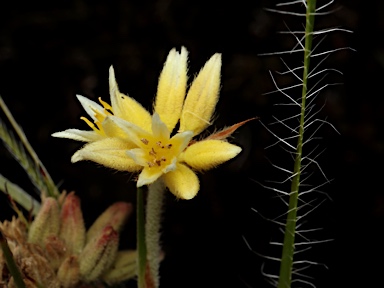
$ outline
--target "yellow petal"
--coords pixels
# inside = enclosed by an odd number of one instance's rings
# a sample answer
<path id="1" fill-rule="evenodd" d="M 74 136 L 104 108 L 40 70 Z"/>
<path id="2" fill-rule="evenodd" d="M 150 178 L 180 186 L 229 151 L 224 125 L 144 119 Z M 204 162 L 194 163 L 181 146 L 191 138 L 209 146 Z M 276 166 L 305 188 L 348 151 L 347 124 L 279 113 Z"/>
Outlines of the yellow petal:
<path id="1" fill-rule="evenodd" d="M 91 142 L 102 139 L 104 137 L 103 136 L 93 131 L 86 131 L 75 129 L 66 129 L 68 130 L 53 133 L 51 136 L 61 138 L 65 138 L 86 142 Z"/>
<path id="2" fill-rule="evenodd" d="M 188 92 L 183 108 L 180 119 L 180 132 L 191 130 L 196 135 L 203 131 L 210 124 L 213 113 L 218 100 L 220 84 L 221 54 L 214 54 L 202 69 L 193 82 Z"/>
<path id="3" fill-rule="evenodd" d="M 150 184 L 154 182 L 156 180 L 163 174 L 162 170 L 158 169 L 151 169 L 155 167 L 144 167 L 138 178 L 137 185 L 137 187 L 141 187 L 141 186 Z"/>
<path id="4" fill-rule="evenodd" d="M 242 149 L 237 146 L 224 141 L 218 140 L 203 140 L 195 143 L 188 147 L 179 157 L 179 161 L 183 161 L 193 168 L 199 171 L 212 169 L 218 165 L 223 163 L 233 158 L 240 153 Z"/>
<path id="5" fill-rule="evenodd" d="M 84 109 L 91 118 L 95 121 L 96 119 L 95 115 L 98 113 L 98 114 L 106 116 L 105 115 L 104 108 L 100 105 L 93 101 L 85 97 L 80 95 L 76 95 L 77 98 Z"/>
<path id="6" fill-rule="evenodd" d="M 191 169 L 186 166 L 182 164 L 178 163 L 176 166 L 176 170 L 168 172 L 161 177 L 172 194 L 173 193 L 176 197 L 183 199 L 189 200 L 196 196 L 196 195 L 199 190 L 199 181 L 197 176 Z"/>
<path id="7" fill-rule="evenodd" d="M 153 138 L 152 134 L 147 132 L 147 131 L 136 125 L 130 122 L 124 120 L 118 117 L 112 116 L 109 117 L 109 119 L 124 132 L 126 136 L 126 140 L 132 143 L 135 143 L 136 147 L 145 147 L 145 143 L 143 142 L 145 139 L 149 139 Z"/>
<path id="8" fill-rule="evenodd" d="M 122 171 L 128 171 L 133 172 L 141 170 L 143 168 L 141 166 L 136 164 L 133 160 L 126 155 L 126 151 L 133 148 L 131 143 L 117 138 L 105 138 L 105 139 L 90 143 L 86 145 L 72 156 L 71 160 L 73 163 L 78 161 L 87 160 L 95 162 L 107 167 Z"/>
<path id="9" fill-rule="evenodd" d="M 161 119 L 166 125 L 171 132 L 173 130 L 179 119 L 183 104 L 186 92 L 187 78 L 187 59 L 188 53 L 184 46 L 179 54 L 174 48 L 169 53 L 163 69 L 160 75 L 155 104 L 155 110 L 159 115 Z"/>
<path id="10" fill-rule="evenodd" d="M 109 72 L 109 79 L 111 102 L 112 106 L 114 115 L 138 126 L 151 133 L 151 116 L 147 110 L 139 103 L 132 98 L 121 93 L 118 88 L 116 81 L 113 67 L 111 65 Z"/>
<path id="11" fill-rule="evenodd" d="M 118 137 L 124 139 L 125 139 L 130 142 L 133 143 L 133 142 L 129 140 L 129 137 L 121 127 L 115 123 L 112 118 L 117 118 L 114 116 L 108 116 L 102 123 L 102 127 L 106 136 L 111 138 L 114 137 Z"/>
<path id="12" fill-rule="evenodd" d="M 164 122 L 162 122 L 160 117 L 159 117 L 158 113 L 155 112 L 152 117 L 152 128 L 153 136 L 156 138 L 164 139 L 168 140 L 170 137 L 170 131 Z"/>

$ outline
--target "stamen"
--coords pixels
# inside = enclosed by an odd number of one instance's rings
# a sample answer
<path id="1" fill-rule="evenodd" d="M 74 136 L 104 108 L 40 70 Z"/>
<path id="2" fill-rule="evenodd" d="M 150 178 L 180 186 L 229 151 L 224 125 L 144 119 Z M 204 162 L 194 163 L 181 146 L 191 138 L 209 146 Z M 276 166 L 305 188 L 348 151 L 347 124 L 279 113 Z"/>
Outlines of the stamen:
<path id="1" fill-rule="evenodd" d="M 85 117 L 84 118 L 83 116 L 79 118 L 84 121 L 85 121 L 87 125 L 91 128 L 97 133 L 101 135 L 103 135 L 103 132 L 101 128 L 100 130 L 100 126 L 95 123 L 95 124 L 93 123 Z"/>
<path id="2" fill-rule="evenodd" d="M 101 97 L 98 98 L 98 99 L 100 103 L 101 103 L 104 108 L 104 111 L 108 114 L 113 115 L 113 110 L 111 106 L 112 105 L 110 105 L 101 99 Z"/>
<path id="3" fill-rule="evenodd" d="M 79 118 L 84 121 L 85 121 L 87 125 L 91 127 L 92 129 L 96 129 L 95 125 L 85 117 L 83 117 L 83 116 Z"/>
<path id="4" fill-rule="evenodd" d="M 172 144 L 168 144 L 167 147 L 169 150 L 172 146 Z"/>
<path id="5" fill-rule="evenodd" d="M 140 139 L 142 143 L 145 143 L 143 144 L 148 145 L 149 141 L 147 139 L 143 138 L 141 139 Z"/>
<path id="6" fill-rule="evenodd" d="M 155 163 L 159 166 L 161 166 L 161 160 L 157 160 L 156 158 Z"/>
<path id="7" fill-rule="evenodd" d="M 154 156 L 157 154 L 155 151 L 153 147 L 152 146 L 150 153 L 149 151 L 149 155 Z"/>
<path id="8" fill-rule="evenodd" d="M 148 166 L 151 167 L 155 166 L 155 164 L 151 162 L 147 162 Z"/>

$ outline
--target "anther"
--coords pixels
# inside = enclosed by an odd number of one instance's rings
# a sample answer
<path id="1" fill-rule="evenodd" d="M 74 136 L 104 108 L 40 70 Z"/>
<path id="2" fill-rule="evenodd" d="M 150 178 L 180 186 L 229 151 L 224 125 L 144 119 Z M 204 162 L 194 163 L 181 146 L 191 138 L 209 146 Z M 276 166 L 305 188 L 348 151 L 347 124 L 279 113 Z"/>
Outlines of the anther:
<path id="1" fill-rule="evenodd" d="M 147 162 L 148 166 L 151 167 L 155 166 L 155 164 L 151 162 Z"/>
<path id="2" fill-rule="evenodd" d="M 152 146 L 150 153 L 149 151 L 149 155 L 154 156 L 157 154 L 155 151 L 153 147 Z"/>
<path id="3" fill-rule="evenodd" d="M 172 146 L 172 144 L 168 144 L 167 147 L 169 150 Z"/>
<path id="4" fill-rule="evenodd" d="M 141 139 L 140 139 L 142 143 L 145 143 L 143 144 L 148 145 L 149 141 L 147 139 L 143 138 Z"/>

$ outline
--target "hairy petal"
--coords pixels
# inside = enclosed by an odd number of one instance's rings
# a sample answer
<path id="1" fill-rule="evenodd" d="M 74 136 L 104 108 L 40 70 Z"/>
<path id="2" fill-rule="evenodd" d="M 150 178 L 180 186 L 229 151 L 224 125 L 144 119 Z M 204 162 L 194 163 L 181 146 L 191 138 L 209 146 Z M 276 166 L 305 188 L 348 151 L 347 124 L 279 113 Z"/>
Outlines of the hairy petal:
<path id="1" fill-rule="evenodd" d="M 91 118 L 95 121 L 96 119 L 95 115 L 95 111 L 99 112 L 101 115 L 105 115 L 104 108 L 100 105 L 93 101 L 85 97 L 80 95 L 76 95 L 77 98 L 84 109 Z"/>
<path id="2" fill-rule="evenodd" d="M 77 129 L 66 129 L 68 130 L 53 133 L 51 136 L 59 138 L 66 138 L 79 141 L 87 142 L 91 142 L 99 140 L 100 140 L 105 137 L 93 131 L 85 131 Z"/>
<path id="3" fill-rule="evenodd" d="M 197 192 L 198 192 L 200 187 L 198 178 L 196 174 L 189 168 L 181 163 L 176 163 L 176 169 L 167 173 L 162 176 L 166 185 L 172 194 L 179 198 L 189 200 L 196 196 Z"/>
<path id="4" fill-rule="evenodd" d="M 111 66 L 109 70 L 109 81 L 111 102 L 114 114 L 116 116 L 134 124 L 140 127 L 148 132 L 151 132 L 151 115 L 142 105 L 132 98 L 128 96 L 121 93 L 118 88 L 113 67 Z"/>
<path id="5" fill-rule="evenodd" d="M 129 135 L 118 125 L 115 122 L 112 118 L 115 118 L 115 116 L 109 116 L 105 118 L 105 119 L 102 123 L 102 125 L 104 132 L 107 137 L 116 137 L 124 139 L 129 142 L 133 143 L 130 139 Z"/>
<path id="6" fill-rule="evenodd" d="M 155 112 L 152 117 L 152 128 L 153 136 L 157 138 L 166 139 L 168 140 L 170 137 L 170 131 L 167 127 L 165 123 L 162 121 L 161 120 L 158 114 L 158 113 Z"/>
<path id="7" fill-rule="evenodd" d="M 153 169 L 149 167 L 144 167 L 138 178 L 137 185 L 137 187 L 141 187 L 141 186 L 150 184 L 157 180 L 163 173 L 162 170 L 158 169 Z"/>
<path id="8" fill-rule="evenodd" d="M 180 54 L 173 48 L 169 53 L 163 69 L 160 75 L 155 104 L 155 111 L 159 114 L 161 119 L 166 125 L 171 132 L 178 122 L 181 112 L 186 92 L 187 78 L 187 61 L 188 53 L 185 47 L 182 47 Z"/>
<path id="9" fill-rule="evenodd" d="M 142 139 L 146 139 L 153 138 L 152 134 L 148 132 L 140 127 L 130 122 L 124 120 L 118 117 L 112 116 L 108 118 L 116 125 L 125 133 L 126 137 L 131 143 L 135 143 L 137 147 L 144 147 L 144 145 L 142 141 Z"/>
<path id="10" fill-rule="evenodd" d="M 143 167 L 136 164 L 131 158 L 126 155 L 126 151 L 133 148 L 131 143 L 118 138 L 105 138 L 105 139 L 87 144 L 83 148 L 79 150 L 72 156 L 71 160 L 73 163 L 78 161 L 87 160 L 95 162 L 107 167 L 122 171 L 128 171 L 133 172 L 138 171 Z"/>
<path id="11" fill-rule="evenodd" d="M 207 62 L 193 82 L 188 92 L 183 108 L 180 119 L 180 130 L 181 132 L 189 130 L 194 132 L 194 136 L 203 131 L 210 123 L 218 100 L 220 84 L 221 54 L 214 54 Z"/>
<path id="12" fill-rule="evenodd" d="M 203 140 L 195 143 L 190 146 L 180 155 L 179 160 L 184 162 L 194 169 L 200 171 L 208 170 L 213 168 L 233 158 L 239 154 L 242 149 L 237 146 L 221 140 Z"/>

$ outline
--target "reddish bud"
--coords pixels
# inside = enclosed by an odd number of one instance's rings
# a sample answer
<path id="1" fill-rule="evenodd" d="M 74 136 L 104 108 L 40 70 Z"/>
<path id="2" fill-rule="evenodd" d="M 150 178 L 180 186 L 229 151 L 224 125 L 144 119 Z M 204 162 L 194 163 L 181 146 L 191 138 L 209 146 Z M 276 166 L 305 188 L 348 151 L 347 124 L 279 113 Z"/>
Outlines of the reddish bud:
<path id="1" fill-rule="evenodd" d="M 92 225 L 87 232 L 87 243 L 101 231 L 104 227 L 108 225 L 112 227 L 115 231 L 119 232 L 129 216 L 132 212 L 132 206 L 130 203 L 122 202 L 117 202 L 107 208 L 95 221 Z"/>
<path id="2" fill-rule="evenodd" d="M 61 218 L 61 225 L 59 235 L 62 240 L 66 243 L 67 250 L 69 254 L 79 254 L 83 248 L 85 243 L 86 232 L 82 213 L 80 203 L 80 199 L 72 192 L 67 195 L 62 206 L 60 218 Z"/>
<path id="3" fill-rule="evenodd" d="M 41 245 L 48 236 L 52 235 L 57 236 L 59 231 L 60 226 L 59 215 L 59 208 L 56 199 L 48 197 L 43 200 L 41 208 L 38 213 L 36 217 L 32 223 L 29 229 L 28 240 L 29 242 Z"/>
<path id="4" fill-rule="evenodd" d="M 99 234 L 88 242 L 79 256 L 80 273 L 82 280 L 86 282 L 90 282 L 95 280 L 104 272 L 109 268 L 115 259 L 118 248 L 119 237 L 118 233 L 114 230 L 112 226 L 106 226 Z"/>

